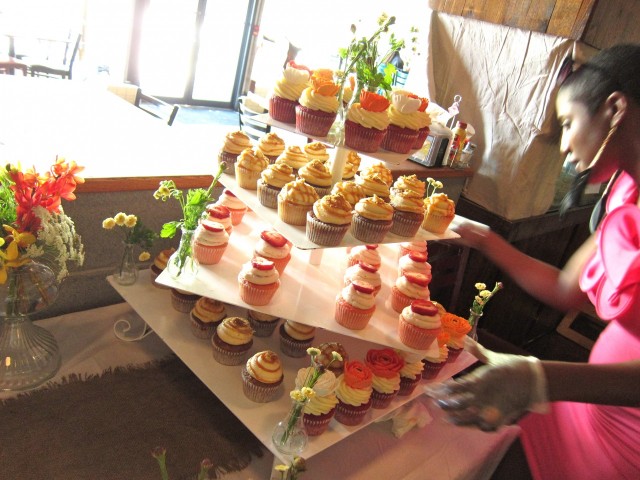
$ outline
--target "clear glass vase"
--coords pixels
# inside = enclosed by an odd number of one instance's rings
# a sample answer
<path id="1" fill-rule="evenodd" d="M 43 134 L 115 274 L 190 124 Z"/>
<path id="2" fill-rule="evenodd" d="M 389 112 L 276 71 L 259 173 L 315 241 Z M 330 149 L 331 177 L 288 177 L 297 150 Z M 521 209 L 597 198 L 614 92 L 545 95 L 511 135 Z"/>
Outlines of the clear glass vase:
<path id="1" fill-rule="evenodd" d="M 193 253 L 192 244 L 194 236 L 195 230 L 182 228 L 181 233 L 181 237 L 179 245 L 177 249 L 170 258 L 167 264 L 167 269 L 172 278 L 176 279 L 179 277 L 183 280 L 189 280 L 195 278 L 199 269 L 199 263 Z"/>
<path id="2" fill-rule="evenodd" d="M 114 274 L 114 278 L 117 283 L 121 285 L 132 285 L 137 281 L 138 275 L 138 269 L 135 261 L 134 252 L 134 248 L 135 244 L 123 242 L 123 252 L 117 269 Z"/>
<path id="3" fill-rule="evenodd" d="M 52 334 L 43 328 L 32 323 L 30 315 L 47 307 L 54 302 L 58 294 L 58 285 L 55 274 L 48 266 L 35 262 L 30 262 L 20 267 L 9 268 L 7 280 L 0 288 L 0 391 L 15 391 L 31 389 L 40 385 L 54 376 L 60 367 L 61 359 L 57 343 Z"/>
<path id="4" fill-rule="evenodd" d="M 477 341 L 477 331 L 478 323 L 483 314 L 482 312 L 480 313 L 476 313 L 472 311 L 474 310 L 470 310 L 470 312 L 468 320 L 471 326 L 471 330 L 469 331 L 467 335 L 471 337 L 473 340 Z"/>
<path id="5" fill-rule="evenodd" d="M 306 402 L 302 402 L 293 400 L 291 407 L 286 417 L 275 426 L 272 435 L 272 441 L 276 449 L 281 453 L 288 456 L 294 456 L 298 455 L 306 448 L 308 441 L 308 435 L 305 429 L 303 421 L 303 412 Z"/>

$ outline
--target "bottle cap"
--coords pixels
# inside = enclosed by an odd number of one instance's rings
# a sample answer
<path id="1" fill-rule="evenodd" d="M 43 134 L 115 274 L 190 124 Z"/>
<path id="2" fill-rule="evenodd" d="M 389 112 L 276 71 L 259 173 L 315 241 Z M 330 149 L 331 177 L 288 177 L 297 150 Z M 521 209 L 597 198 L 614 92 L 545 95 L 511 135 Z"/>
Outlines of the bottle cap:
<path id="1" fill-rule="evenodd" d="M 467 123 L 459 121 L 458 120 L 457 125 L 460 128 L 466 129 L 467 127 Z"/>

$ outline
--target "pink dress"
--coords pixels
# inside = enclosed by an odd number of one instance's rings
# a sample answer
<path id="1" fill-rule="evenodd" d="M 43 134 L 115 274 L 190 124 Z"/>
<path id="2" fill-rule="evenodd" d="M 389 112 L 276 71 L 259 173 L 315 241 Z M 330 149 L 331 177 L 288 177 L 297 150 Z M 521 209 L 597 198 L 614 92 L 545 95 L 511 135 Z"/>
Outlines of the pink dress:
<path id="1" fill-rule="evenodd" d="M 571 402 L 554 402 L 548 415 L 530 414 L 521 421 L 522 433 L 521 438 L 534 478 L 543 480 L 558 479 L 602 480 L 640 479 L 640 408 L 615 407 Z M 614 363 L 640 359 L 640 210 L 637 205 L 638 189 L 631 178 L 624 172 L 613 186 L 607 205 L 607 213 L 597 232 L 597 251 L 587 263 L 580 279 L 580 288 L 589 295 L 600 318 L 609 322 L 592 349 L 589 363 Z"/>

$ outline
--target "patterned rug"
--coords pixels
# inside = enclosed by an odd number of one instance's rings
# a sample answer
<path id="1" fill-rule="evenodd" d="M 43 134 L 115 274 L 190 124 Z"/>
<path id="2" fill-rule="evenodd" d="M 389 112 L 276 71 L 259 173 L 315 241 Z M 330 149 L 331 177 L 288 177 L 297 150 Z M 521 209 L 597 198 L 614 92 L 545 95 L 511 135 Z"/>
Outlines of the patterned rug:
<path id="1" fill-rule="evenodd" d="M 210 477 L 215 478 L 225 472 L 243 470 L 251 461 L 252 456 L 262 456 L 261 444 L 251 433 L 175 356 L 146 366 L 116 369 L 88 378 L 73 377 L 45 389 L 23 394 L 0 404 L 0 477 L 4 479 L 25 479 L 44 478 L 51 480 L 101 479 L 160 480 L 160 470 L 150 451 L 159 446 L 166 448 L 168 472 L 171 480 L 194 479 L 204 458 L 210 459 L 216 469 L 210 471 Z"/>

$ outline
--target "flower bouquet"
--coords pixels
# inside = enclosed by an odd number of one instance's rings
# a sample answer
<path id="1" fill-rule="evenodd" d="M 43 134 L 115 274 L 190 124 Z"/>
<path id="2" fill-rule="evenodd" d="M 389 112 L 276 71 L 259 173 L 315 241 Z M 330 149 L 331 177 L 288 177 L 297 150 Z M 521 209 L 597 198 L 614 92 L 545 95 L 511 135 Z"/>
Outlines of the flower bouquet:
<path id="1" fill-rule="evenodd" d="M 475 288 L 478 290 L 478 294 L 474 298 L 472 306 L 470 309 L 469 323 L 471 326 L 471 331 L 467 334 L 475 340 L 477 340 L 477 325 L 480 318 L 483 314 L 483 309 L 491 298 L 499 291 L 503 288 L 502 282 L 497 282 L 491 291 L 487 290 L 486 285 L 480 282 L 475 284 Z"/>

